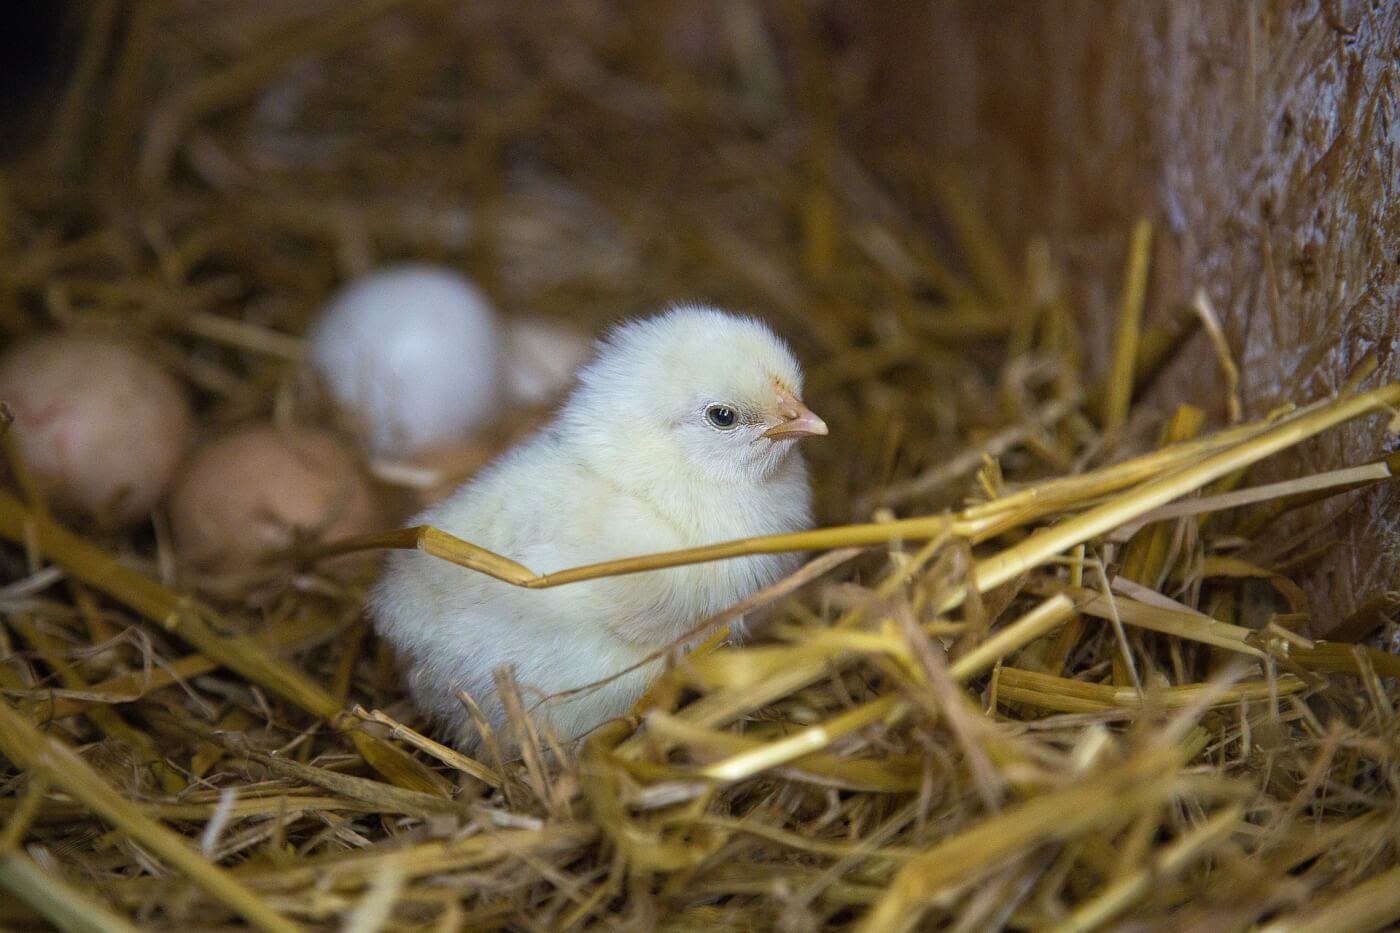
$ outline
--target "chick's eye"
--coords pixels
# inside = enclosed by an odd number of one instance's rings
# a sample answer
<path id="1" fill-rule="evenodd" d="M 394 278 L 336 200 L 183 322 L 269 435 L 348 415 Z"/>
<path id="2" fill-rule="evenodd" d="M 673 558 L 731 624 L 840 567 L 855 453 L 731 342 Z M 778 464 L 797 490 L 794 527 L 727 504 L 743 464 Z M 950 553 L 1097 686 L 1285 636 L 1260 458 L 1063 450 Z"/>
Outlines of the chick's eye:
<path id="1" fill-rule="evenodd" d="M 710 424 L 722 430 L 732 429 L 738 422 L 737 413 L 731 406 L 717 404 L 709 406 L 706 410 L 705 415 Z"/>

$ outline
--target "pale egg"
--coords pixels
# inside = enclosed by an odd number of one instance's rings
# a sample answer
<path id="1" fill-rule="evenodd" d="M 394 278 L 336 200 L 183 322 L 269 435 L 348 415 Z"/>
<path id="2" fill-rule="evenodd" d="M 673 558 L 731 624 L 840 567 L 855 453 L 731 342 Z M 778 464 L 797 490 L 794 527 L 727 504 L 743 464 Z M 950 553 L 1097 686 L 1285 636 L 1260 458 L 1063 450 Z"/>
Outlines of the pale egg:
<path id="1" fill-rule="evenodd" d="M 168 486 L 184 454 L 191 426 L 189 402 L 183 386 L 133 346 L 101 336 L 54 333 L 26 339 L 0 357 L 0 398 L 14 410 L 13 434 L 22 459 L 58 512 L 76 514 L 108 526 L 127 525 L 145 518 Z"/>
<path id="2" fill-rule="evenodd" d="M 310 334 L 310 361 L 346 417 L 357 426 L 369 449 L 377 454 L 398 457 L 462 439 L 489 424 L 497 416 L 500 399 L 500 339 L 495 314 L 486 296 L 465 277 L 449 269 L 424 264 L 385 268 L 353 282 L 331 300 Z"/>
<path id="3" fill-rule="evenodd" d="M 524 406 L 537 406 L 550 404 L 564 395 L 571 386 L 578 371 L 591 355 L 594 344 L 587 334 L 566 325 L 547 320 L 523 317 L 508 319 L 505 324 L 504 343 L 505 388 L 511 402 Z"/>

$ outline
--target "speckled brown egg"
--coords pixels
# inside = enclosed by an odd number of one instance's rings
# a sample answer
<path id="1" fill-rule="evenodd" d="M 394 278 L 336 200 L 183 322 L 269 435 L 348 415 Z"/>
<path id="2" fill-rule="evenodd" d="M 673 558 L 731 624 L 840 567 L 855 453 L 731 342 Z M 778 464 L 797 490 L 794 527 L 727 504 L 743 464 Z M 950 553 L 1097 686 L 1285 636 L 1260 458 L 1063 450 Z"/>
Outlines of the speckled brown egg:
<path id="1" fill-rule="evenodd" d="M 253 569 L 263 558 L 299 543 L 328 540 L 378 529 L 379 516 L 373 491 L 355 455 L 331 433 L 307 427 L 284 428 L 262 424 L 236 430 L 200 447 L 180 475 L 170 499 L 171 530 L 176 553 L 184 563 L 199 570 L 217 574 Z"/>
<path id="2" fill-rule="evenodd" d="M 185 451 L 191 424 L 189 404 L 184 388 L 159 366 L 122 341 L 95 336 L 53 333 L 27 339 L 0 357 L 0 399 L 9 403 L 16 416 L 13 430 L 22 458 L 57 510 L 116 526 L 133 523 L 146 516 L 167 488 Z"/>

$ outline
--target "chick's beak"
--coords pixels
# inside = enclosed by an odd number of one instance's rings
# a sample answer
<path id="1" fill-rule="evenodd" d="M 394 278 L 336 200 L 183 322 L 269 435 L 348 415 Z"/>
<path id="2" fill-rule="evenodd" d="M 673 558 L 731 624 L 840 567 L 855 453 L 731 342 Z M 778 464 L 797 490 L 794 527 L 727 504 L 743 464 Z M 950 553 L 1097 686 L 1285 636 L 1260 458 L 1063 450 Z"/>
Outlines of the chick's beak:
<path id="1" fill-rule="evenodd" d="M 764 433 L 764 437 L 775 440 L 784 440 L 815 436 L 823 436 L 829 433 L 826 423 L 792 393 L 780 387 L 777 414 L 782 420 Z"/>

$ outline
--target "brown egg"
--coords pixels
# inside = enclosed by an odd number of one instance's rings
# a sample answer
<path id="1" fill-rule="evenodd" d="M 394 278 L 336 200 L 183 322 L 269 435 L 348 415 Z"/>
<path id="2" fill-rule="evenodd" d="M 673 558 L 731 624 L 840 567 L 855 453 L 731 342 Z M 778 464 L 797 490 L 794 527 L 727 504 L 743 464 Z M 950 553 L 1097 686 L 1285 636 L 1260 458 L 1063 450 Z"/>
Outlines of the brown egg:
<path id="1" fill-rule="evenodd" d="M 372 490 L 354 454 L 330 433 L 314 428 L 281 428 L 264 424 L 239 429 L 200 447 L 182 472 L 170 499 L 171 530 L 176 553 L 182 561 L 197 569 L 217 574 L 253 569 L 261 559 L 300 542 L 328 540 L 379 529 L 379 516 Z"/>
<path id="2" fill-rule="evenodd" d="M 451 494 L 501 452 L 499 445 L 486 439 L 472 438 L 455 443 L 433 448 L 416 455 L 409 466 L 419 472 L 412 487 L 412 511 L 416 512 L 437 502 Z"/>
<path id="3" fill-rule="evenodd" d="M 184 453 L 192 421 L 185 389 L 161 368 L 124 343 L 102 337 L 54 333 L 27 339 L 0 357 L 0 398 L 11 405 L 16 419 L 12 430 L 25 463 L 58 511 L 79 514 L 108 525 L 130 524 L 146 516 L 166 489 Z"/>

